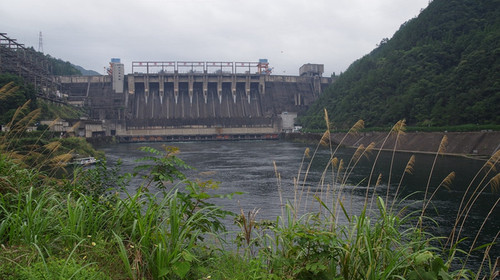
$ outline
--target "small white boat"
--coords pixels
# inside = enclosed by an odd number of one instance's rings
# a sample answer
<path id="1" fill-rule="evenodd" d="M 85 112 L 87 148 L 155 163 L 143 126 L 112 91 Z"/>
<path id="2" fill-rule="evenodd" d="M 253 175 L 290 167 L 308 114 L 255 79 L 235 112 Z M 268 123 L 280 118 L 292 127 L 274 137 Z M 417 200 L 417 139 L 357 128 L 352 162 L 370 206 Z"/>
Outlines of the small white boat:
<path id="1" fill-rule="evenodd" d="M 79 158 L 75 159 L 72 163 L 74 165 L 86 166 L 95 164 L 99 161 L 92 157 L 86 157 L 84 158 Z"/>

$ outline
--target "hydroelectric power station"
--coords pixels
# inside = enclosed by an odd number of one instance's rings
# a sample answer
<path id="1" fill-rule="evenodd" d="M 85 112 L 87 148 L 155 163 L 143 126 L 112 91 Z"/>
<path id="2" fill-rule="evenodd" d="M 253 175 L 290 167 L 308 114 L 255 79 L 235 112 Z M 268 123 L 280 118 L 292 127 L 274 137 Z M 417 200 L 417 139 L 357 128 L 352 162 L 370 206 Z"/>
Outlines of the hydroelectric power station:
<path id="1" fill-rule="evenodd" d="M 300 76 L 270 75 L 271 69 L 266 58 L 255 62 L 205 62 L 171 61 L 145 61 L 132 63 L 132 74 L 125 75 L 124 66 L 119 59 L 112 59 L 107 76 L 66 76 L 56 77 L 62 92 L 68 95 L 68 102 L 77 106 L 84 106 L 89 109 L 90 125 L 86 126 L 86 136 L 114 136 L 125 142 L 150 141 L 215 140 L 234 139 L 275 139 L 281 131 L 293 130 L 293 119 L 310 104 L 318 98 L 323 89 L 332 83 L 332 78 L 322 78 L 323 64 L 306 64 L 300 68 Z"/>

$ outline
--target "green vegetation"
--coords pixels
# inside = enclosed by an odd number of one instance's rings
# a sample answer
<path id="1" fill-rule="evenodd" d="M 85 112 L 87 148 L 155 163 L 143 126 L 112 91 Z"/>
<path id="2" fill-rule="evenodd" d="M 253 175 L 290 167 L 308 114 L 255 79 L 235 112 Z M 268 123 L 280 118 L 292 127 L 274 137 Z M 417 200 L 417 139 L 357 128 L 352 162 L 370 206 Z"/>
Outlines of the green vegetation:
<path id="1" fill-rule="evenodd" d="M 78 119 L 86 114 L 83 109 L 72 106 L 60 104 L 55 104 L 39 99 L 37 102 L 38 107 L 42 109 L 40 119 L 45 120 L 51 120 L 59 118 L 62 119 Z"/>
<path id="2" fill-rule="evenodd" d="M 497 171 L 500 151 L 487 161 L 465 194 L 456 219 L 456 225 L 449 237 L 433 236 L 425 230 L 433 221 L 426 217 L 430 202 L 439 188 L 448 186 L 453 177 L 448 175 L 438 187 L 428 186 L 418 208 L 399 205 L 397 200 L 377 195 L 374 190 L 380 183 L 373 171 L 368 177 L 364 208 L 354 214 L 343 197 L 348 178 L 360 159 L 372 153 L 373 146 L 359 147 L 348 163 L 338 159 L 336 149 L 329 140 L 329 126 L 319 142 L 330 150 L 330 157 L 319 182 L 312 182 L 321 188 L 315 194 L 308 190 L 308 173 L 316 155 L 306 148 L 295 183 L 295 200 L 281 201 L 282 213 L 275 221 L 258 221 L 258 209 L 238 214 L 225 211 L 209 202 L 213 197 L 230 199 L 234 194 L 220 195 L 211 194 L 217 182 L 187 179 L 182 170 L 190 167 L 176 156 L 178 149 L 166 146 L 164 151 L 142 147 L 145 154 L 134 174 L 119 174 L 119 166 L 109 167 L 103 162 L 94 168 L 76 170 L 70 179 L 55 179 L 39 168 L 28 167 L 8 150 L 8 146 L 0 144 L 0 279 L 298 279 L 475 279 L 483 275 L 487 279 L 494 279 L 499 273 L 488 253 L 493 244 L 473 244 L 469 251 L 459 250 L 463 223 L 467 221 L 468 213 L 487 186 L 499 187 L 500 177 Z M 481 249 L 485 251 L 482 265 L 475 272 L 465 268 L 466 261 L 472 250 Z M 235 237 L 225 229 L 224 218 L 232 216 L 241 230 Z M 404 121 L 399 121 L 386 136 L 399 138 L 405 127 Z M 397 195 L 405 175 L 413 171 L 413 156 L 408 163 L 396 189 L 391 191 Z M 143 182 L 137 186 L 130 185 L 131 176 L 141 176 Z M 364 126 L 360 120 L 348 133 L 355 133 Z M 280 174 L 276 168 L 277 188 L 281 190 Z M 374 168 L 380 152 L 374 156 Z M 338 219 L 346 219 L 347 223 L 340 223 Z M 152 186 L 159 192 L 151 193 Z"/>
<path id="3" fill-rule="evenodd" d="M 58 76 L 80 75 L 82 75 L 81 71 L 74 66 L 70 62 L 55 58 L 47 54 L 45 56 L 49 63 L 49 70 L 51 75 Z"/>
<path id="4" fill-rule="evenodd" d="M 17 109 L 29 101 L 28 108 L 31 111 L 41 107 L 41 111 L 38 120 L 53 120 L 58 118 L 67 119 L 78 119 L 85 114 L 82 109 L 71 106 L 59 104 L 53 104 L 44 100 L 36 98 L 36 91 L 32 86 L 25 83 L 21 77 L 9 74 L 0 74 L 0 126 L 9 123 L 14 115 Z"/>
<path id="5" fill-rule="evenodd" d="M 32 99 L 28 99 L 18 108 L 9 113 L 11 119 L 4 123 L 6 130 L 0 133 L 0 153 L 20 163 L 23 167 L 45 172 L 51 176 L 58 174 L 60 175 L 66 172 L 65 167 L 70 163 L 73 158 L 80 156 L 92 156 L 102 158 L 103 154 L 96 151 L 82 138 L 60 138 L 59 133 L 52 132 L 48 130 L 54 123 L 50 125 L 41 125 L 35 126 L 39 119 L 43 108 L 31 109 Z M 0 89 L 0 101 L 9 100 L 17 95 L 16 91 L 19 87 L 14 87 L 12 82 Z M 32 131 L 31 130 L 36 127 L 36 130 Z"/>
<path id="6" fill-rule="evenodd" d="M 331 119 L 338 128 L 347 128 L 359 119 L 365 120 L 367 127 L 387 127 L 401 119 L 406 119 L 409 125 L 421 127 L 488 124 L 500 125 L 500 85 L 498 77 L 500 70 L 500 4 L 498 0 L 487 1 L 465 0 L 433 0 L 419 16 L 403 24 L 390 40 L 386 38 L 369 54 L 354 62 L 320 98 L 300 120 L 304 127 L 310 129 L 325 129 L 322 114 L 324 107 L 331 113 Z"/>
<path id="7" fill-rule="evenodd" d="M 48 71 L 50 75 L 58 76 L 77 75 L 82 75 L 81 70 L 86 71 L 86 70 L 78 66 L 76 66 L 67 61 L 62 60 L 51 56 L 51 55 L 36 51 L 33 47 L 28 48 L 28 50 L 32 55 L 36 56 L 38 60 L 43 60 L 47 62 Z"/>
<path id="8" fill-rule="evenodd" d="M 30 100 L 29 109 L 32 110 L 36 109 L 36 93 L 34 88 L 24 83 L 21 77 L 13 75 L 7 74 L 0 74 L 0 125 L 8 123 L 12 118 L 17 109 Z"/>
<path id="9" fill-rule="evenodd" d="M 66 119 L 78 119 L 86 113 L 82 109 L 67 105 L 51 103 L 42 99 L 37 99 L 35 90 L 32 86 L 28 85 L 18 76 L 7 74 L 0 74 L 0 125 L 7 125 L 13 118 L 19 108 L 26 105 L 25 111 L 35 111 L 38 107 L 40 111 L 37 115 L 36 121 L 45 120 Z"/>
<path id="10" fill-rule="evenodd" d="M 101 75 L 101 74 L 93 70 L 87 70 L 82 67 L 77 65 L 73 65 L 76 69 L 80 71 L 82 75 L 87 76 L 97 76 Z"/>

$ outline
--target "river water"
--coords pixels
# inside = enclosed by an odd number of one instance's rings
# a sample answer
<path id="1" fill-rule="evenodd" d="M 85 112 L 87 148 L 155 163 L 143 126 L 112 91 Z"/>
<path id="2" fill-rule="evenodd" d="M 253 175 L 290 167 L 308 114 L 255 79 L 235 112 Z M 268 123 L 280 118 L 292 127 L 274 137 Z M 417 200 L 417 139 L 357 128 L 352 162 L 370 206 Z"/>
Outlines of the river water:
<path id="1" fill-rule="evenodd" d="M 300 177 L 301 182 L 306 174 L 306 170 L 311 158 L 305 158 L 301 173 L 299 171 L 305 150 L 309 147 L 311 156 L 317 146 L 283 141 L 217 141 L 211 142 L 143 143 L 133 143 L 109 145 L 98 148 L 105 152 L 109 164 L 115 163 L 118 159 L 122 160 L 122 171 L 132 172 L 137 160 L 147 154 L 138 150 L 139 147 L 146 146 L 160 149 L 163 144 L 179 147 L 180 151 L 179 157 L 195 169 L 184 172 L 192 179 L 197 178 L 204 180 L 212 179 L 220 182 L 218 193 L 245 192 L 236 196 L 231 200 L 217 200 L 213 202 L 227 210 L 239 213 L 241 208 L 246 212 L 253 209 L 259 209 L 257 219 L 275 220 L 281 214 L 283 202 L 301 198 L 300 209 L 311 210 L 318 206 L 312 198 L 314 194 L 321 194 L 325 201 L 332 198 L 327 193 L 328 184 L 318 184 L 331 152 L 326 148 L 320 148 L 312 163 L 305 183 L 298 184 L 298 192 L 294 185 L 294 178 Z M 436 187 L 452 170 L 457 174 L 449 190 L 443 187 L 438 190 L 425 214 L 436 220 L 440 226 L 430 224 L 427 229 L 438 236 L 448 236 L 454 223 L 461 200 L 467 187 L 484 162 L 460 157 L 438 156 L 433 170 L 434 155 L 425 155 L 421 154 L 416 156 L 413 174 L 405 174 L 399 193 L 403 197 L 419 191 L 401 204 L 416 209 L 422 209 L 421 200 L 430 175 L 430 192 L 434 191 Z M 377 154 L 373 151 L 369 158 L 363 158 L 353 170 L 342 193 L 346 207 L 350 213 L 357 214 L 364 205 L 367 181 Z M 492 192 L 489 185 L 473 207 L 465 224 L 462 236 L 470 238 L 463 243 L 470 245 L 499 194 Z M 371 186 L 375 185 L 378 174 L 383 174 L 381 183 L 376 189 L 377 193 L 385 198 L 392 156 L 391 152 L 382 152 L 375 165 Z M 497 206 L 492 212 L 479 236 L 477 244 L 483 244 L 491 242 L 500 230 L 500 207 Z M 392 201 L 407 162 L 412 154 L 406 153 L 395 153 L 388 201 Z M 335 156 L 347 163 L 355 151 L 352 149 L 339 149 Z M 500 246 L 495 244 L 490 254 L 494 258 L 500 256 Z M 142 182 L 137 178 L 132 181 L 129 191 L 133 192 Z M 326 182 L 333 181 L 329 170 Z M 277 179 L 274 163 L 281 179 Z M 339 217 L 339 223 L 345 222 L 345 218 Z M 478 262 L 477 256 L 472 262 Z"/>

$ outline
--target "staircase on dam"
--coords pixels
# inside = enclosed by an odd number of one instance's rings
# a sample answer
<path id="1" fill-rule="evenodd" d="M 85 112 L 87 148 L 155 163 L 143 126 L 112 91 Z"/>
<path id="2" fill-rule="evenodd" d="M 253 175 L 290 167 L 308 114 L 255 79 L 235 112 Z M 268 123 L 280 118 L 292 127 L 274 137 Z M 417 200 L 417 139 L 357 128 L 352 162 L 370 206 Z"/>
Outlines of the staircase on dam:
<path id="1" fill-rule="evenodd" d="M 116 86 L 117 79 L 112 76 L 74 77 L 58 77 L 63 92 L 68 94 L 68 100 L 74 104 L 88 107 L 90 119 L 103 121 L 102 131 L 98 135 L 112 135 L 118 137 L 123 141 L 157 141 L 198 139 L 202 140 L 229 139 L 264 139 L 275 138 L 284 129 L 282 116 L 294 116 L 304 110 L 319 97 L 322 90 L 332 82 L 331 78 L 324 78 L 317 76 L 287 76 L 240 73 L 162 73 L 138 73 L 123 75 L 119 80 L 121 86 Z"/>

